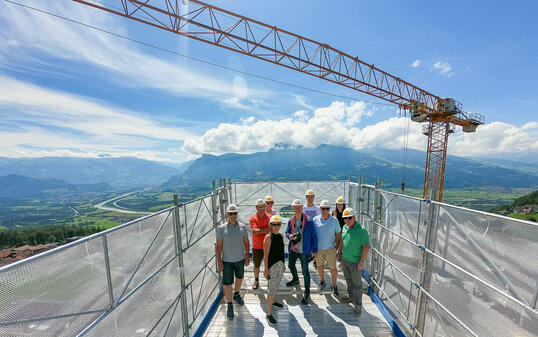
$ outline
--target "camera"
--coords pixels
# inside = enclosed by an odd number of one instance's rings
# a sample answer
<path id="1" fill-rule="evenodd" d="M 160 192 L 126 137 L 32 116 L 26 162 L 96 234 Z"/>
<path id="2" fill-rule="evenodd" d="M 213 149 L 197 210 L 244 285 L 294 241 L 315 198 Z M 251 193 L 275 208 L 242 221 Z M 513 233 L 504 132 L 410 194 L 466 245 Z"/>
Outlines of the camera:
<path id="1" fill-rule="evenodd" d="M 293 244 L 296 244 L 300 242 L 302 238 L 302 235 L 300 233 L 296 233 L 295 235 L 294 233 L 294 238 L 291 240 Z"/>

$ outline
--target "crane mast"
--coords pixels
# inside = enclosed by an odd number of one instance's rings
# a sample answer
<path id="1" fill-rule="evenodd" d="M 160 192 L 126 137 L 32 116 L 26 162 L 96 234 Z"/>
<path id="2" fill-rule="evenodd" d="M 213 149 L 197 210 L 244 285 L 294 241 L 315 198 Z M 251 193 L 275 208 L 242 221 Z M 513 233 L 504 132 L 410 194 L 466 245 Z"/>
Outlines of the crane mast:
<path id="1" fill-rule="evenodd" d="M 450 98 L 441 98 L 365 62 L 330 46 L 267 24 L 197 0 L 189 0 L 189 8 L 176 0 L 103 0 L 96 2 L 89 0 L 73 0 L 73 1 L 102 10 L 164 30 L 269 62 L 313 76 L 396 104 L 410 114 L 413 121 L 424 123 L 423 132 L 428 138 L 423 198 L 442 201 L 448 135 L 454 131 L 454 125 L 462 126 L 464 132 L 474 132 L 477 126 L 484 123 L 484 117 L 478 114 L 465 113 L 461 108 L 461 104 Z"/>

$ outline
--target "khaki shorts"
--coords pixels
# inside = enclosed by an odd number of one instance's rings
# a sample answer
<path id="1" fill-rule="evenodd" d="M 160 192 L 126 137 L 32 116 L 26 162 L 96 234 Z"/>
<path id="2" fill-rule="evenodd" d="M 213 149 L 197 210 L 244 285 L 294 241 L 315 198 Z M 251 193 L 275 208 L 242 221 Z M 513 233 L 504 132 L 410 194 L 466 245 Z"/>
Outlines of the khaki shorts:
<path id="1" fill-rule="evenodd" d="M 336 248 L 331 248 L 333 249 L 323 250 L 319 250 L 316 256 L 316 260 L 318 267 L 324 266 L 325 262 L 326 261 L 329 268 L 332 269 L 336 269 Z"/>
<path id="2" fill-rule="evenodd" d="M 264 257 L 264 250 L 262 249 L 252 249 L 252 253 L 254 265 L 255 268 L 259 268 Z"/>

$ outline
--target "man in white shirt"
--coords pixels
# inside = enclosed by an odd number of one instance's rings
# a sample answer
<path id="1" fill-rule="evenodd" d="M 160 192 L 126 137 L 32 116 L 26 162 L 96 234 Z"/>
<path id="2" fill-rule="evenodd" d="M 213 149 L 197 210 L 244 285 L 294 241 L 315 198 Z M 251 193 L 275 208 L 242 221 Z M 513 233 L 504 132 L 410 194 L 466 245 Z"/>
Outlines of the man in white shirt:
<path id="1" fill-rule="evenodd" d="M 314 202 L 315 195 L 313 191 L 314 190 L 309 189 L 306 193 L 306 195 L 307 205 L 303 207 L 303 212 L 311 218 L 313 219 L 315 217 L 321 214 L 321 212 L 320 207 L 315 205 Z"/>

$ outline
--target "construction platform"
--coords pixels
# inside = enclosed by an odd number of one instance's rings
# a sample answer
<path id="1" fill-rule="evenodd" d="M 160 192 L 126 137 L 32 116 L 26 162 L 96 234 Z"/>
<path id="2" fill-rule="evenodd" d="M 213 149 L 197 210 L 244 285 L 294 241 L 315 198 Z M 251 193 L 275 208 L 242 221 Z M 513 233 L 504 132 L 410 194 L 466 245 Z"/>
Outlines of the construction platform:
<path id="1" fill-rule="evenodd" d="M 378 336 L 383 337 L 394 336 L 392 329 L 368 295 L 363 294 L 363 309 L 360 317 L 354 316 L 352 304 L 342 301 L 341 297 L 347 293 L 343 272 L 339 271 L 337 282 L 340 298 L 333 295 L 331 285 L 329 270 L 325 268 L 325 280 L 328 285 L 323 291 L 318 291 L 319 275 L 311 263 L 309 264 L 311 279 L 311 298 L 308 305 L 300 305 L 304 289 L 303 278 L 299 268 L 301 264 L 297 263 L 301 285 L 293 287 L 286 287 L 285 283 L 293 278 L 287 267 L 276 298 L 285 306 L 280 309 L 273 307 L 273 315 L 278 321 L 277 325 L 270 325 L 266 319 L 267 307 L 267 281 L 263 276 L 263 268 L 260 274 L 260 288 L 253 291 L 251 287 L 254 280 L 252 261 L 246 269 L 241 293 L 246 305 L 241 306 L 234 302 L 235 315 L 233 319 L 228 319 L 226 314 L 227 306 L 223 296 L 216 313 L 206 331 L 204 336 L 335 336 L 362 336 L 369 337 Z M 363 279 L 363 290 L 367 286 Z"/>

